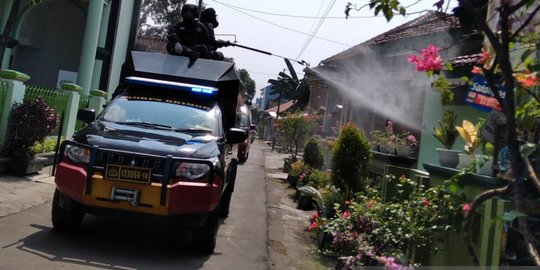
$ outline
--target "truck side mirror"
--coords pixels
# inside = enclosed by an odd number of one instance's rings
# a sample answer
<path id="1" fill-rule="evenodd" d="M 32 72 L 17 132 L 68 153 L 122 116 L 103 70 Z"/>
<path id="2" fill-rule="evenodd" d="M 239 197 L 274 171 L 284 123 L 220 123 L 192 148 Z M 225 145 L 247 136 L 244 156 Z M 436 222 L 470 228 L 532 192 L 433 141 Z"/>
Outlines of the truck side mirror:
<path id="1" fill-rule="evenodd" d="M 238 128 L 230 128 L 228 134 L 227 139 L 227 143 L 230 144 L 238 144 L 244 142 L 247 138 L 247 134 L 245 130 Z"/>
<path id="2" fill-rule="evenodd" d="M 77 115 L 77 119 L 87 124 L 88 124 L 94 121 L 95 119 L 95 111 L 94 109 L 82 108 L 80 110 L 79 108 Z"/>
<path id="3" fill-rule="evenodd" d="M 256 130 L 256 125 L 255 124 L 251 124 L 250 126 L 250 130 Z"/>

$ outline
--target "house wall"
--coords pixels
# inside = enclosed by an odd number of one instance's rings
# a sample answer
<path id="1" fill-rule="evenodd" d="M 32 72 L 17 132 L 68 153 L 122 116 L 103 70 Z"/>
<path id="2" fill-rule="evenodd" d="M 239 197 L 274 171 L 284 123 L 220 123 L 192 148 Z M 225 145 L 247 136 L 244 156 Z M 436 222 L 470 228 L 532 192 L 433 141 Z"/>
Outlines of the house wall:
<path id="1" fill-rule="evenodd" d="M 15 37 L 19 37 L 21 44 L 13 50 L 7 50 L 2 68 L 17 69 L 31 76 L 30 84 L 48 87 L 56 87 L 60 69 L 73 72 L 76 80 L 81 70 L 85 70 L 86 77 L 85 81 L 90 89 L 99 87 L 100 83 L 107 85 L 107 89 L 101 89 L 112 93 L 118 84 L 122 65 L 125 61 L 128 49 L 132 24 L 132 19 L 134 7 L 141 0 L 119 0 L 118 9 L 112 10 L 111 6 L 117 6 L 117 1 L 112 2 L 100 0 L 55 0 L 46 0 L 34 7 L 28 6 L 29 0 L 23 0 L 18 18 L 20 28 L 16 26 Z M 114 31 L 110 54 L 110 62 L 94 58 L 95 53 L 84 53 L 86 62 L 92 65 L 88 68 L 80 65 L 81 56 L 85 40 L 87 5 L 99 1 L 105 4 L 99 20 L 95 20 L 99 27 L 96 35 L 88 38 L 88 42 L 97 41 L 97 47 L 104 47 L 107 42 L 106 37 Z M 12 0 L 0 0 L 0 29 L 4 26 L 6 17 L 9 13 L 6 8 L 11 7 Z M 118 17 L 112 28 L 108 27 L 110 18 L 118 13 Z M 11 66 L 7 64 L 11 55 L 13 60 Z M 106 74 L 105 78 L 101 78 L 102 74 Z"/>
<path id="2" fill-rule="evenodd" d="M 437 163 L 437 155 L 435 149 L 439 144 L 433 136 L 433 128 L 442 117 L 443 109 L 441 105 L 439 93 L 431 87 L 432 79 L 428 79 L 425 73 L 416 72 L 411 64 L 407 62 L 407 56 L 424 48 L 429 44 L 434 44 L 442 47 L 441 53 L 442 59 L 448 59 L 461 55 L 476 53 L 481 46 L 482 38 L 470 39 L 464 42 L 462 33 L 458 30 L 400 39 L 379 44 L 373 44 L 368 47 L 364 48 L 363 52 L 354 57 L 328 64 L 321 68 L 329 70 L 325 84 L 343 94 L 345 102 L 342 114 L 343 122 L 353 122 L 367 133 L 376 129 L 383 130 L 387 120 L 393 121 L 396 133 L 406 130 L 412 133 L 421 141 L 418 165 L 419 169 L 423 169 L 423 163 Z M 457 105 L 453 107 L 459 112 L 460 116 L 475 122 L 486 113 L 479 112 L 465 105 Z M 319 106 L 317 83 L 313 83 L 314 91 L 312 95 L 311 106 Z M 456 149 L 462 149 L 464 143 L 456 143 Z"/>
<path id="3" fill-rule="evenodd" d="M 85 25 L 85 15 L 84 11 L 72 4 L 66 1 L 50 1 L 39 5 L 29 11 L 22 22 L 18 38 L 20 44 L 13 50 L 13 68 L 24 73 L 28 74 L 32 77 L 27 83 L 47 87 L 56 87 L 60 69 L 77 73 Z"/>

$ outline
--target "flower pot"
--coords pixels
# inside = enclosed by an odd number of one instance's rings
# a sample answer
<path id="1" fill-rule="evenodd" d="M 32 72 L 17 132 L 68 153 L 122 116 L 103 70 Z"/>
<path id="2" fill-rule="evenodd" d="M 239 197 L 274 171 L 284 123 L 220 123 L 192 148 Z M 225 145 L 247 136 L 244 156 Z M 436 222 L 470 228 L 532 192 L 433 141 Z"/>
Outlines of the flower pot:
<path id="1" fill-rule="evenodd" d="M 382 153 L 389 153 L 390 151 L 390 147 L 388 145 L 384 144 L 379 144 L 378 147 L 378 151 Z"/>
<path id="2" fill-rule="evenodd" d="M 34 157 L 36 158 L 30 160 L 22 159 L 15 159 L 11 161 L 9 171 L 11 174 L 18 175 L 22 176 L 36 173 L 42 170 L 45 163 L 46 163 L 47 159 L 48 158 L 38 157 Z"/>
<path id="3" fill-rule="evenodd" d="M 477 164 L 477 173 L 480 174 L 485 175 L 489 175 L 489 176 L 493 175 L 493 157 L 488 157 L 484 155 L 477 155 L 477 159 L 481 160 L 487 158 L 487 160 L 481 167 L 480 164 Z"/>
<path id="4" fill-rule="evenodd" d="M 297 185 L 299 178 L 298 176 L 293 176 L 289 174 L 287 178 L 287 182 L 289 183 L 292 188 L 296 188 L 297 186 Z"/>
<path id="5" fill-rule="evenodd" d="M 396 155 L 402 157 L 407 157 L 411 156 L 412 150 L 411 146 L 407 145 L 397 145 L 396 148 Z"/>
<path id="6" fill-rule="evenodd" d="M 457 166 L 458 169 L 460 169 L 468 167 L 472 162 L 474 158 L 474 156 L 464 153 L 460 153 L 458 154 L 459 158 L 459 162 Z"/>
<path id="7" fill-rule="evenodd" d="M 458 154 L 462 151 L 458 150 L 446 149 L 440 148 L 436 148 L 437 151 L 440 165 L 444 167 L 453 168 L 454 168 L 458 165 L 459 161 L 459 159 Z"/>

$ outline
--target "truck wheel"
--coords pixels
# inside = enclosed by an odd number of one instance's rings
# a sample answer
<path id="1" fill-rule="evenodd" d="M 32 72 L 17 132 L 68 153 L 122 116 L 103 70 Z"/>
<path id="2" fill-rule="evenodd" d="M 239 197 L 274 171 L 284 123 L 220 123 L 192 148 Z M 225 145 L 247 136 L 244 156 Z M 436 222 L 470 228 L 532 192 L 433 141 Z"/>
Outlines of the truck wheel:
<path id="1" fill-rule="evenodd" d="M 210 254 L 214 251 L 216 244 L 217 232 L 219 224 L 220 205 L 216 209 L 210 213 L 203 227 L 193 229 L 192 234 L 192 246 L 194 249 L 196 251 L 203 254 Z"/>
<path id="2" fill-rule="evenodd" d="M 220 217 L 223 218 L 227 218 L 229 214 L 230 210 L 230 204 L 235 183 L 237 171 L 237 164 L 234 160 L 230 165 L 231 167 L 228 176 L 228 185 L 222 196 L 220 205 Z"/>
<path id="3" fill-rule="evenodd" d="M 55 230 L 60 232 L 69 231 L 73 230 L 79 227 L 84 217 L 84 213 L 81 208 L 81 205 L 76 201 L 68 197 L 63 195 L 56 189 L 54 195 L 52 205 L 52 223 Z"/>

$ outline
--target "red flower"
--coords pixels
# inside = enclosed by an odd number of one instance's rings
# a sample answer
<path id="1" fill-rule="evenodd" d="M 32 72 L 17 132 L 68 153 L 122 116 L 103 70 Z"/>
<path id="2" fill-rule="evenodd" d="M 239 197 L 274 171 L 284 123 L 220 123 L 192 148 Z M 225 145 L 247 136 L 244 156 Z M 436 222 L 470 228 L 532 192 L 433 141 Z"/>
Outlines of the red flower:
<path id="1" fill-rule="evenodd" d="M 350 217 L 350 212 L 348 211 L 346 211 L 341 214 L 341 219 L 345 219 L 349 217 Z"/>
<path id="2" fill-rule="evenodd" d="M 421 201 L 424 206 L 429 206 L 430 204 L 430 202 L 426 199 L 422 199 L 422 201 Z"/>
<path id="3" fill-rule="evenodd" d="M 527 88 L 531 88 L 540 85 L 536 73 L 523 73 L 518 75 L 517 76 L 517 80 L 521 85 L 522 87 Z"/>
<path id="4" fill-rule="evenodd" d="M 344 205 L 350 205 L 351 202 L 348 200 L 347 199 L 344 203 L 346 204 Z"/>
<path id="5" fill-rule="evenodd" d="M 320 213 L 316 212 L 312 214 L 311 213 L 310 220 L 318 219 L 319 218 L 319 214 Z"/>
<path id="6" fill-rule="evenodd" d="M 477 66 L 474 66 L 472 70 L 471 69 L 471 73 L 476 74 L 483 74 L 483 69 Z"/>
<path id="7" fill-rule="evenodd" d="M 489 54 L 489 50 L 485 49 L 483 49 L 481 54 L 477 62 L 479 64 L 483 64 L 488 60 L 490 56 Z"/>
<path id="8" fill-rule="evenodd" d="M 470 211 L 471 209 L 470 204 L 464 204 L 462 209 L 465 213 Z"/>
<path id="9" fill-rule="evenodd" d="M 312 231 L 316 229 L 318 227 L 318 223 L 314 221 L 314 222 L 311 223 L 308 228 L 308 231 Z"/>

